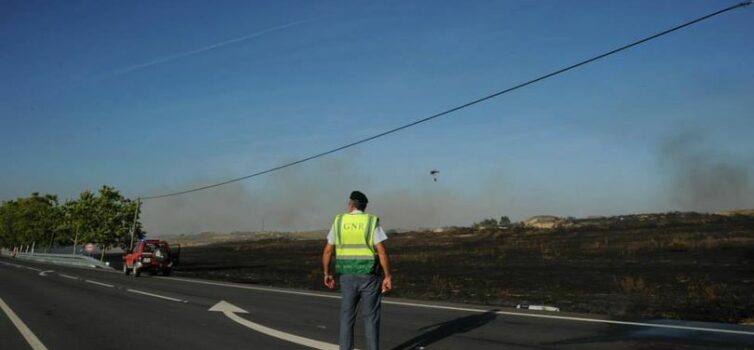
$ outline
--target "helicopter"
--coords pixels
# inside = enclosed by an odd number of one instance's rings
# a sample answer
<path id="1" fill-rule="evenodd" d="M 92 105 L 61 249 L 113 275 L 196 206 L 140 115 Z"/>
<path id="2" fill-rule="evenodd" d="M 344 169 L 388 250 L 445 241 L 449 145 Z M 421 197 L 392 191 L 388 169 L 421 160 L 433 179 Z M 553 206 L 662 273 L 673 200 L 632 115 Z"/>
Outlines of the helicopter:
<path id="1" fill-rule="evenodd" d="M 434 182 L 437 182 L 437 178 L 440 172 L 439 170 L 435 169 L 434 169 L 430 171 L 430 175 L 433 176 Z"/>

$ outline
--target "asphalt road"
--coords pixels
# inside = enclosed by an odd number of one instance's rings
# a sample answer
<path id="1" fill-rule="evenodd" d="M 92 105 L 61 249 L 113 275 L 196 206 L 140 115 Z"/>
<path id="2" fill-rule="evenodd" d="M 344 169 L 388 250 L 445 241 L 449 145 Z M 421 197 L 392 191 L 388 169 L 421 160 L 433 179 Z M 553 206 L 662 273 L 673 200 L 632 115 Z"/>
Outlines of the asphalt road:
<path id="1" fill-rule="evenodd" d="M 144 347 L 170 349 L 291 349 L 328 348 L 337 343 L 339 299 L 337 293 L 322 293 L 226 283 L 151 276 L 132 277 L 113 272 L 50 265 L 0 258 L 0 306 L 6 305 L 0 313 L 0 349 L 35 349 L 72 349 L 132 349 Z M 383 304 L 382 349 L 741 349 L 754 349 L 754 327 L 706 323 L 643 321 L 639 325 L 608 323 L 614 320 L 589 315 L 497 309 L 489 310 L 482 306 L 432 303 L 386 298 Z M 364 345 L 361 323 L 356 324 L 356 348 Z M 703 328 L 697 329 L 663 328 L 663 326 Z"/>

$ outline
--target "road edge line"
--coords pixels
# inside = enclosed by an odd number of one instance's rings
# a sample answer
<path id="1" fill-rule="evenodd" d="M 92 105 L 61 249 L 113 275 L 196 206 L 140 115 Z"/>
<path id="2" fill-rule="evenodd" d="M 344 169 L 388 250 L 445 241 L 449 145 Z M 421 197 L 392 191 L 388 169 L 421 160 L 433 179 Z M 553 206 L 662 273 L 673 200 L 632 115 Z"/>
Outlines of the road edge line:
<path id="1" fill-rule="evenodd" d="M 5 302 L 1 297 L 0 300 L 0 309 L 2 309 L 33 350 L 47 350 L 47 348 L 31 330 Z"/>
<path id="2" fill-rule="evenodd" d="M 290 290 L 262 287 L 241 285 L 219 282 L 201 280 L 197 279 L 192 279 L 172 277 L 157 277 L 163 279 L 174 280 L 192 283 L 219 286 L 242 289 L 262 291 L 296 295 L 311 296 L 325 298 L 338 299 L 342 298 L 338 295 L 328 295 L 309 292 Z"/>
<path id="3" fill-rule="evenodd" d="M 695 331 L 700 331 L 754 336 L 754 331 L 746 331 L 712 328 L 689 326 L 661 324 L 627 321 L 598 319 L 582 317 L 553 315 L 526 313 L 503 311 L 495 311 L 496 314 L 512 316 L 551 319 L 573 321 L 622 325 L 632 326 L 647 327 L 664 328 Z M 458 311 L 485 313 L 490 311 L 482 309 L 457 307 L 437 305 L 432 305 L 415 303 L 392 301 L 383 301 L 383 303 L 396 305 L 440 309 Z"/>

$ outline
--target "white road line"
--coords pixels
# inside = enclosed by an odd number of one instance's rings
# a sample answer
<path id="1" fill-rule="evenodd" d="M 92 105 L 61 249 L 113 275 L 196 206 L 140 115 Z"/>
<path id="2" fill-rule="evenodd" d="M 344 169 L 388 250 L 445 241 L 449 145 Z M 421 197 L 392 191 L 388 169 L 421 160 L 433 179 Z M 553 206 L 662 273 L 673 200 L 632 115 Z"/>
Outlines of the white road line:
<path id="1" fill-rule="evenodd" d="M 324 342 L 313 339 L 303 337 L 293 334 L 284 332 L 264 326 L 246 319 L 236 314 L 239 313 L 248 314 L 247 311 L 224 301 L 220 301 L 208 311 L 222 312 L 225 316 L 242 325 L 255 331 L 280 339 L 308 347 L 320 350 L 335 350 L 339 349 L 339 345 Z"/>
<path id="2" fill-rule="evenodd" d="M 0 309 L 2 309 L 11 321 L 29 344 L 33 350 L 47 350 L 47 348 L 36 336 L 28 327 L 0 297 Z"/>
<path id="3" fill-rule="evenodd" d="M 113 288 L 115 286 L 113 285 L 112 285 L 95 281 L 91 280 L 85 280 L 86 283 L 88 283 L 105 287 Z"/>
<path id="4" fill-rule="evenodd" d="M 23 266 L 11 263 L 2 262 L 2 264 L 3 264 L 7 266 L 18 268 L 22 268 Z"/>
<path id="5" fill-rule="evenodd" d="M 534 314 L 503 311 L 495 311 L 496 314 L 514 316 L 540 318 L 585 322 L 636 326 L 662 328 L 723 333 L 745 335 L 754 335 L 754 331 L 745 331 L 700 327 L 660 324 L 611 320 L 586 318 L 582 317 L 563 316 L 539 314 Z M 489 312 L 489 310 L 470 308 L 453 307 L 447 306 L 422 304 L 405 302 L 391 301 L 383 301 L 384 304 L 438 309 L 482 313 Z"/>
<path id="6" fill-rule="evenodd" d="M 78 280 L 81 278 L 74 276 L 68 275 L 60 273 L 58 273 L 59 276 L 65 278 L 74 280 Z"/>
<path id="7" fill-rule="evenodd" d="M 0 262 L 1 264 L 18 268 L 25 268 L 34 271 L 39 272 L 43 270 L 36 268 L 28 266 L 15 264 L 3 262 Z"/>
<path id="8" fill-rule="evenodd" d="M 502 315 L 571 321 L 623 325 L 672 329 L 718 333 L 754 336 L 754 331 L 734 330 L 715 328 L 660 324 L 612 320 L 565 316 L 504 311 L 497 311 L 496 313 Z M 268 292 L 299 295 L 316 297 L 340 299 L 340 296 L 315 293 L 260 287 L 248 286 L 226 283 L 170 277 L 164 279 L 168 279 L 199 284 L 214 285 L 234 288 L 263 291 Z M 489 310 L 474 308 L 457 307 L 417 303 L 394 301 L 383 299 L 382 303 L 389 305 L 406 306 L 422 308 L 469 312 L 482 313 L 490 312 Z"/>
<path id="9" fill-rule="evenodd" d="M 188 303 L 188 301 L 186 300 L 179 299 L 160 295 L 133 289 L 127 289 L 128 293 L 129 292 L 145 295 L 163 299 L 182 303 Z"/>
<path id="10" fill-rule="evenodd" d="M 323 294 L 308 292 L 289 290 L 261 287 L 250 286 L 208 281 L 202 280 L 197 280 L 180 278 L 170 277 L 156 277 L 158 278 L 182 281 L 185 282 L 201 284 L 221 286 L 241 289 L 254 290 L 287 294 L 310 296 L 325 298 L 340 299 L 340 295 Z"/>
<path id="11" fill-rule="evenodd" d="M 52 270 L 45 270 L 47 271 L 43 271 L 39 272 L 39 276 L 46 277 L 47 277 L 47 274 L 50 273 L 55 272 Z"/>

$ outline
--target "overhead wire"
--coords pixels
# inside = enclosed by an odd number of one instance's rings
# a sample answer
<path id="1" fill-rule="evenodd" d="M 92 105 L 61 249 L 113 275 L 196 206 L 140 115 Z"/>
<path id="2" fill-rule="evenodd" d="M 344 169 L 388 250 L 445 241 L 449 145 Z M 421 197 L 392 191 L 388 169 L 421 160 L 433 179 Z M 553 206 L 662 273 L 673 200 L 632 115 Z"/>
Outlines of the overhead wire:
<path id="1" fill-rule="evenodd" d="M 359 145 L 444 116 L 519 89 L 577 68 L 618 53 L 687 27 L 738 8 L 751 5 L 754 0 L 748 0 L 697 18 L 671 28 L 598 55 L 519 84 L 443 111 L 385 131 L 329 150 L 318 153 L 293 161 L 247 175 L 212 184 L 170 193 L 140 197 L 141 200 L 148 200 L 176 196 L 222 186 L 277 171 L 319 158 Z"/>

